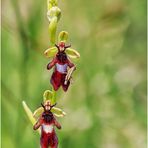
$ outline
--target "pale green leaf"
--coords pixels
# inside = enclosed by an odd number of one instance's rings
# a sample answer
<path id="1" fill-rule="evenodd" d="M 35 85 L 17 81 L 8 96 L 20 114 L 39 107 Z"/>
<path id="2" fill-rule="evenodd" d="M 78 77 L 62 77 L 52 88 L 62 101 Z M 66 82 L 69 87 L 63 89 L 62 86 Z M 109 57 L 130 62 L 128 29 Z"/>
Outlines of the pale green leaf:
<path id="1" fill-rule="evenodd" d="M 25 111 L 28 117 L 32 124 L 33 126 L 37 121 L 33 116 L 33 114 L 29 107 L 27 105 L 25 101 L 22 101 L 22 104 Z M 38 129 L 39 134 L 40 133 L 40 129 Z"/>

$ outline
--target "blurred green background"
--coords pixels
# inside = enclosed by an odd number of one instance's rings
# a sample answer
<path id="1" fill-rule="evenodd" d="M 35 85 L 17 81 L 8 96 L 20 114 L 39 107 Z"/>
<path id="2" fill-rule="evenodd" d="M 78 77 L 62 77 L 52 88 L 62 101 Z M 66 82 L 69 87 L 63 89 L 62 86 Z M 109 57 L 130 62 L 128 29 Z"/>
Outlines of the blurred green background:
<path id="1" fill-rule="evenodd" d="M 67 113 L 66 117 L 58 119 L 62 126 L 62 130 L 57 132 L 59 139 L 59 148 L 146 148 L 146 0 L 60 0 L 59 5 L 62 11 L 62 15 L 58 27 L 58 34 L 61 30 L 65 30 L 69 32 L 69 43 L 80 52 L 81 56 L 80 60 L 74 61 L 77 65 L 77 70 L 74 75 L 74 84 L 70 87 L 68 92 L 64 93 L 61 89 L 58 92 L 58 107 L 62 108 Z M 38 107 L 42 101 L 42 94 L 47 89 L 52 89 L 49 82 L 52 71 L 47 71 L 46 66 L 50 59 L 46 59 L 43 54 L 44 50 L 50 46 L 48 32 L 48 21 L 46 17 L 46 0 L 2 0 L 2 80 L 1 84 L 2 88 L 2 144 L 2 148 L 35 148 L 39 147 L 39 134 L 32 129 L 32 126 L 23 109 L 21 103 L 24 99 L 33 111 Z"/>

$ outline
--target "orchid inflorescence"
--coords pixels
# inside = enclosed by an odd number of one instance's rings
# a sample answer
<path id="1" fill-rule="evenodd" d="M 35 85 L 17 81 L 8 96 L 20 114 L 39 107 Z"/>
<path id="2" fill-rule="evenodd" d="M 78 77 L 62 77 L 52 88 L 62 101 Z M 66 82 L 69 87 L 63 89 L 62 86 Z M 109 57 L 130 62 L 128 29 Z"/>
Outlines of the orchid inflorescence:
<path id="1" fill-rule="evenodd" d="M 72 74 L 76 68 L 76 66 L 72 63 L 70 59 L 75 59 L 80 57 L 80 56 L 79 52 L 72 48 L 71 49 L 71 45 L 66 45 L 66 43 L 68 39 L 68 32 L 64 31 L 61 31 L 58 36 L 58 38 L 56 38 L 56 34 L 58 22 L 60 20 L 61 16 L 61 11 L 59 7 L 58 9 L 58 1 L 56 0 L 47 0 L 47 18 L 49 22 L 49 28 L 48 26 L 50 47 L 44 51 L 44 55 L 48 58 L 52 58 L 51 62 L 46 66 L 49 71 L 52 67 L 56 67 L 55 68 L 50 80 L 52 87 L 52 91 L 50 90 L 46 90 L 43 94 L 43 101 L 40 102 L 41 106 L 38 108 L 33 112 L 31 110 L 28 106 L 25 101 L 22 102 L 23 106 L 24 109 L 29 119 L 33 125 L 33 130 L 38 130 L 41 135 L 41 141 L 40 139 L 41 148 L 45 148 L 52 147 L 57 148 L 58 144 L 58 140 L 55 133 L 53 126 L 55 126 L 59 129 L 61 129 L 61 126 L 55 118 L 54 116 L 59 117 L 64 117 L 66 114 L 62 109 L 55 107 L 57 103 L 56 94 L 56 93 L 60 86 L 64 89 L 62 90 L 67 91 L 71 82 Z"/>

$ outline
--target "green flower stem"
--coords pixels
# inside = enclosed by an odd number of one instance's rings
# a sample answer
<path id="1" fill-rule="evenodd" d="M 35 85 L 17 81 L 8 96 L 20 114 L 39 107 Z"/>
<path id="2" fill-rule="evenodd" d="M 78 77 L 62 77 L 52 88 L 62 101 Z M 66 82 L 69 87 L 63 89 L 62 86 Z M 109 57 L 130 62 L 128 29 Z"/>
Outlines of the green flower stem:
<path id="1" fill-rule="evenodd" d="M 53 94 L 51 100 L 51 104 L 55 104 L 57 100 L 56 96 L 56 92 L 53 88 L 52 86 L 52 90 Z"/>
<path id="2" fill-rule="evenodd" d="M 56 34 L 58 22 L 60 20 L 61 14 L 61 10 L 57 7 L 58 3 L 58 1 L 56 0 L 47 0 L 47 11 L 48 9 L 47 15 L 49 22 L 49 29 L 48 27 L 49 35 L 50 45 L 51 47 L 55 45 L 56 41 Z M 56 91 L 54 91 L 53 87 L 52 89 L 53 95 L 51 99 L 51 103 L 54 104 L 56 103 Z"/>
<path id="3" fill-rule="evenodd" d="M 49 36 L 50 42 L 50 46 L 54 46 L 56 41 L 56 37 L 57 23 L 57 17 L 56 17 L 52 18 L 52 19 L 49 25 Z"/>
<path id="4" fill-rule="evenodd" d="M 57 4 L 57 0 L 47 0 L 47 8 L 48 12 L 47 10 L 47 15 L 49 22 L 49 34 L 50 46 L 54 46 L 56 42 L 56 35 L 57 25 L 59 20 L 61 16 L 61 11 L 57 6 L 58 2 Z"/>
<path id="5" fill-rule="evenodd" d="M 47 0 L 47 8 L 48 10 L 52 8 L 53 6 L 57 6 L 58 3 L 57 0 Z"/>

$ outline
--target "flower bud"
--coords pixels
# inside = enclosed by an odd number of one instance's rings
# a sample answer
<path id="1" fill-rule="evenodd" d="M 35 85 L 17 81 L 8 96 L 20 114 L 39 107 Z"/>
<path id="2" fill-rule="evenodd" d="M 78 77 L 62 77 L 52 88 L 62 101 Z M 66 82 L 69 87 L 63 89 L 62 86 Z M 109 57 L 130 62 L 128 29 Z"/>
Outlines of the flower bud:
<path id="1" fill-rule="evenodd" d="M 55 6 L 53 7 L 47 11 L 47 16 L 49 23 L 50 23 L 53 17 L 57 17 L 58 22 L 61 16 L 61 10 L 56 6 Z"/>

